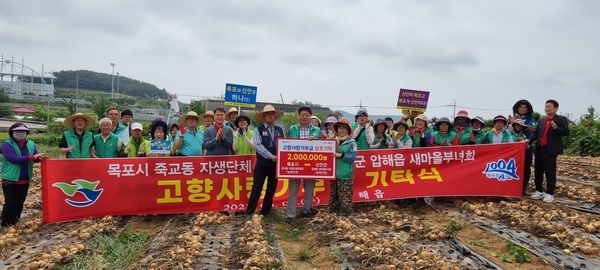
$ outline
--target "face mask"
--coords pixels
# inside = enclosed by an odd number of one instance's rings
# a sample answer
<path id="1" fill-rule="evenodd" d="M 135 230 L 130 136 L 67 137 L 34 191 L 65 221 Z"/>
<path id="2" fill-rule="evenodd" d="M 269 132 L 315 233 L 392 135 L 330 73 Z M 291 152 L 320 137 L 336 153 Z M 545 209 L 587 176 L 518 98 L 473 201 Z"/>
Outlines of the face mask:
<path id="1" fill-rule="evenodd" d="M 18 140 L 23 140 L 25 139 L 27 135 L 26 131 L 14 131 L 13 133 L 13 137 Z"/>
<path id="2" fill-rule="evenodd" d="M 458 126 L 462 127 L 466 127 L 468 124 L 468 123 L 467 119 L 460 117 L 462 118 L 458 118 L 457 121 Z"/>

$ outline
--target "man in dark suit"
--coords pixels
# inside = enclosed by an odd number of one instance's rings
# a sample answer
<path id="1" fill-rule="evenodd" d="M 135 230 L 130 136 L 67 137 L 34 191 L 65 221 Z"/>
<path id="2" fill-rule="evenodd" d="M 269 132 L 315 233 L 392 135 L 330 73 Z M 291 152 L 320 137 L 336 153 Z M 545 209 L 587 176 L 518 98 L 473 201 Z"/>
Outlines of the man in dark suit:
<path id="1" fill-rule="evenodd" d="M 233 141 L 233 134 L 232 129 L 224 124 L 225 116 L 225 112 L 223 108 L 218 108 L 214 110 L 214 124 L 204 130 L 204 138 L 203 147 L 206 151 L 205 156 L 223 155 L 230 155 L 232 147 Z"/>
<path id="2" fill-rule="evenodd" d="M 546 116 L 540 119 L 537 124 L 535 131 L 530 137 L 530 144 L 535 144 L 535 184 L 536 190 L 531 199 L 543 199 L 544 202 L 553 202 L 556 182 L 556 176 L 557 156 L 563 154 L 563 136 L 569 135 L 568 118 L 556 114 L 559 106 L 558 102 L 554 100 L 548 100 L 545 104 L 545 110 Z M 546 192 L 543 191 L 543 177 L 544 173 L 546 177 Z"/>

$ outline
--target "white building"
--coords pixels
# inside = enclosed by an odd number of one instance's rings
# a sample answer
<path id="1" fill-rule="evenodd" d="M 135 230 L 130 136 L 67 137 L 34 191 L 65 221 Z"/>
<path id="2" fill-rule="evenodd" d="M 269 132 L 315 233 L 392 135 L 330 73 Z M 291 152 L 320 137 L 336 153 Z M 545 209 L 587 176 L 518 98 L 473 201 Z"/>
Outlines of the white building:
<path id="1" fill-rule="evenodd" d="M 53 82 L 56 78 L 49 72 L 44 72 L 44 68 L 42 64 L 42 71 L 38 72 L 24 64 L 24 60 L 19 63 L 12 61 L 14 60 L 5 59 L 2 55 L 2 62 L 0 62 L 0 86 L 4 91 L 6 93 L 21 96 L 26 95 L 41 96 L 54 95 L 54 87 Z"/>

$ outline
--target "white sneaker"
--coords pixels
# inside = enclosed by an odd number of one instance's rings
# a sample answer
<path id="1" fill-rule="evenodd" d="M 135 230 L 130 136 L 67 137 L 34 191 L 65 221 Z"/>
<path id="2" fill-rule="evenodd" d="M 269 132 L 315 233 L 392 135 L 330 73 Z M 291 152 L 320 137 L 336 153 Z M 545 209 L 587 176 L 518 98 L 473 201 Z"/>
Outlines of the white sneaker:
<path id="1" fill-rule="evenodd" d="M 554 201 L 554 196 L 549 194 L 545 194 L 543 200 L 544 202 L 548 202 L 549 203 Z"/>
<path id="2" fill-rule="evenodd" d="M 541 199 L 545 197 L 545 193 L 543 192 L 535 191 L 535 193 L 530 197 L 533 199 Z"/>

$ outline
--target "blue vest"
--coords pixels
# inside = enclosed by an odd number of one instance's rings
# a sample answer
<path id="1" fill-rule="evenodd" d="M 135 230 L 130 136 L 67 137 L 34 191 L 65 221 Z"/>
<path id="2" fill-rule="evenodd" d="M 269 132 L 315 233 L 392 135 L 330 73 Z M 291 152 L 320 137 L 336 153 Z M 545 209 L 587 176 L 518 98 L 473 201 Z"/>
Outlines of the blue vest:
<path id="1" fill-rule="evenodd" d="M 274 155 L 276 154 L 276 141 L 272 141 L 271 135 L 265 126 L 266 125 L 262 124 L 257 127 L 257 129 L 262 140 L 262 144 L 268 151 Z M 271 167 L 276 166 L 276 162 L 274 162 L 270 159 L 265 158 L 257 152 L 257 165 Z M 283 129 L 276 125 L 274 127 L 275 133 L 274 135 L 275 139 L 284 137 Z"/>

